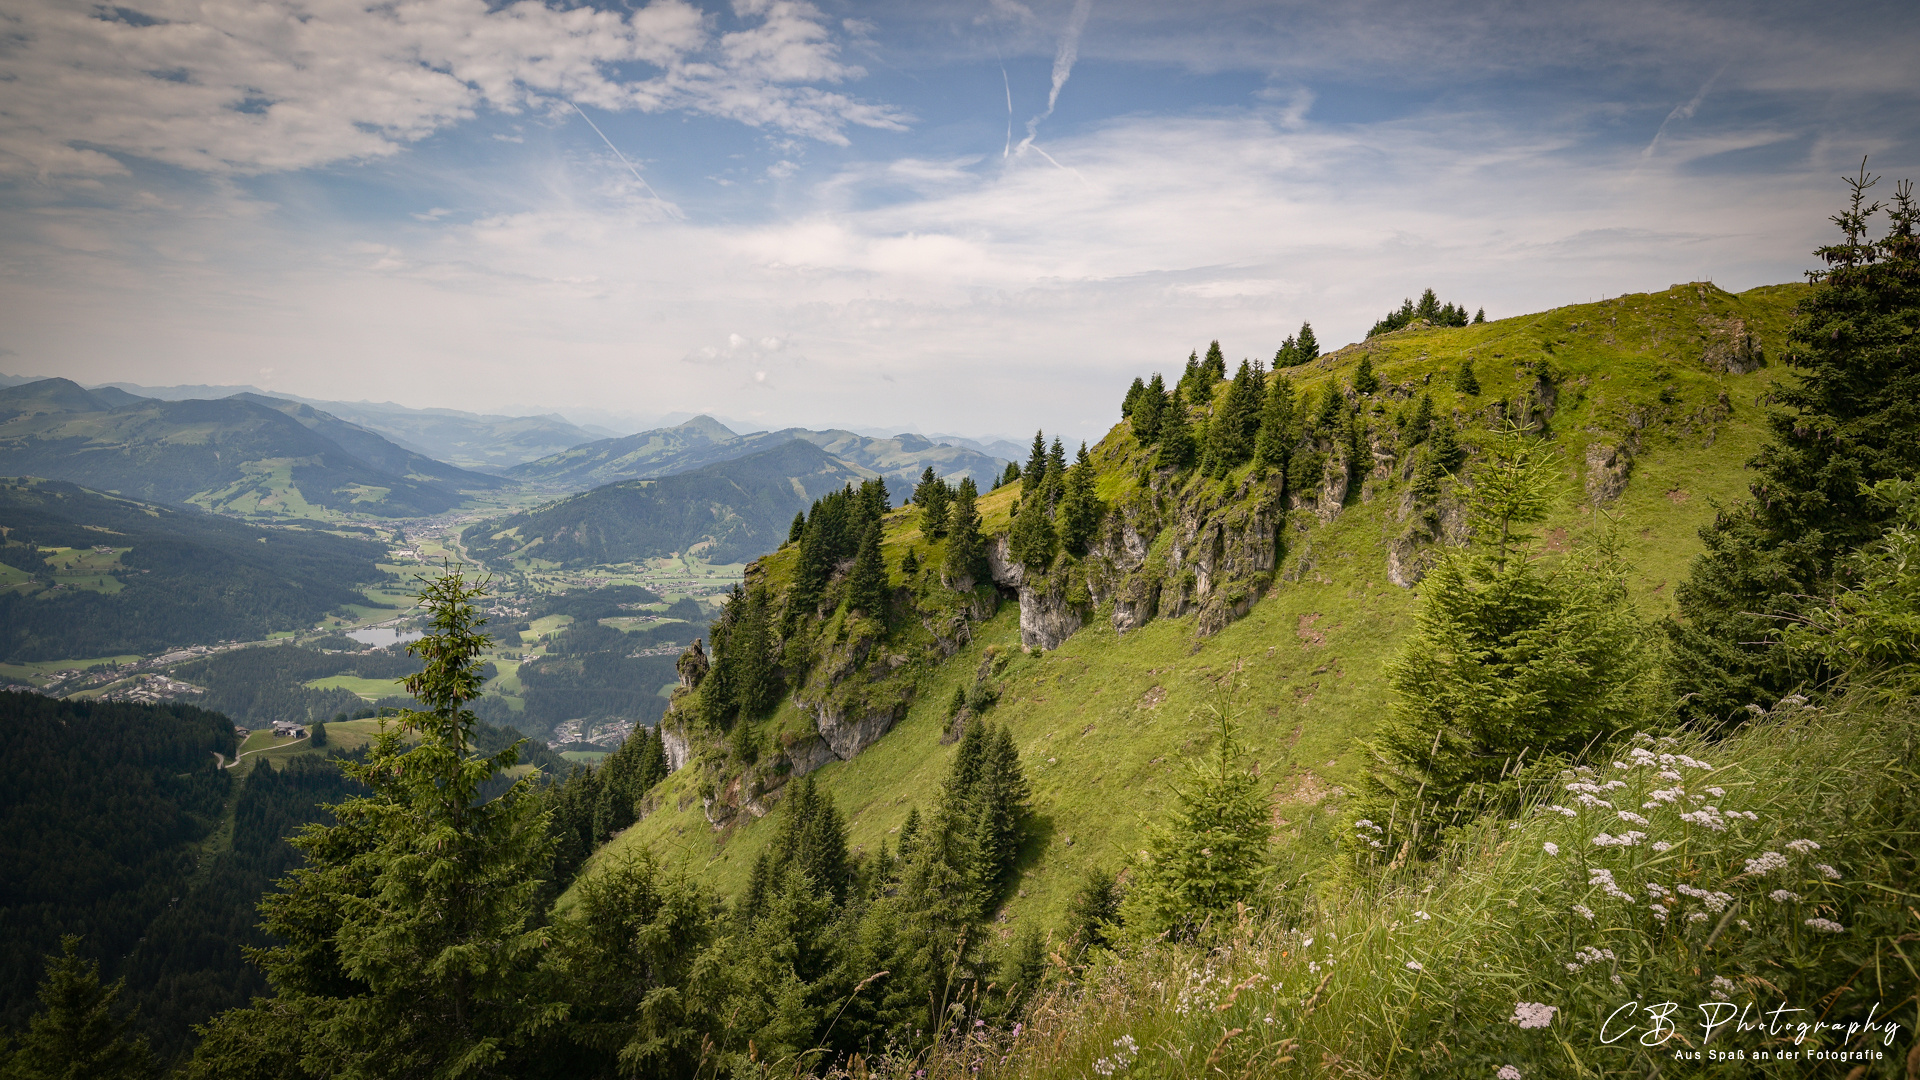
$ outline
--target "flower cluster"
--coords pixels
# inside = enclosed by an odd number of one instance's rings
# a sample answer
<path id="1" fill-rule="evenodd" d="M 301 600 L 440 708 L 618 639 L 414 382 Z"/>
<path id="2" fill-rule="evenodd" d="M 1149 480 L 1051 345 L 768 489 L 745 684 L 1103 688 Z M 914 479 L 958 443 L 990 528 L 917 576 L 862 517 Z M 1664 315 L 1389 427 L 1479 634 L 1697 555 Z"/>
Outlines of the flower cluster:
<path id="1" fill-rule="evenodd" d="M 1586 946 L 1576 951 L 1574 961 L 1566 963 L 1566 970 L 1571 973 L 1579 972 L 1589 965 L 1605 960 L 1614 961 L 1616 957 L 1612 950 L 1590 946 Z"/>
<path id="2" fill-rule="evenodd" d="M 1603 832 L 1593 838 L 1593 844 L 1600 847 L 1628 847 L 1635 846 L 1648 838 L 1648 834 L 1638 830 L 1626 832 L 1617 837 Z"/>
<path id="3" fill-rule="evenodd" d="M 1520 1002 L 1515 1005 L 1514 1015 L 1509 1019 L 1524 1029 L 1544 1028 L 1551 1024 L 1559 1007 L 1542 1003 Z"/>
<path id="4" fill-rule="evenodd" d="M 1114 1051 L 1113 1055 L 1100 1057 L 1092 1065 L 1094 1071 L 1102 1076 L 1111 1076 L 1128 1068 L 1138 1055 L 1138 1046 L 1132 1035 L 1124 1035 L 1113 1042 Z"/>
<path id="5" fill-rule="evenodd" d="M 1816 917 L 1804 920 L 1804 925 L 1817 930 L 1832 933 L 1843 933 L 1845 928 L 1841 924 L 1824 918 Z"/>
<path id="6" fill-rule="evenodd" d="M 1697 899 L 1712 912 L 1717 913 L 1724 911 L 1734 900 L 1732 894 L 1700 889 L 1684 884 L 1680 884 L 1675 887 L 1679 893 Z"/>
<path id="7" fill-rule="evenodd" d="M 1745 873 L 1758 876 L 1762 876 L 1770 873 L 1774 870 L 1784 868 L 1789 865 L 1788 860 L 1778 853 L 1769 851 L 1754 859 L 1745 860 Z"/>

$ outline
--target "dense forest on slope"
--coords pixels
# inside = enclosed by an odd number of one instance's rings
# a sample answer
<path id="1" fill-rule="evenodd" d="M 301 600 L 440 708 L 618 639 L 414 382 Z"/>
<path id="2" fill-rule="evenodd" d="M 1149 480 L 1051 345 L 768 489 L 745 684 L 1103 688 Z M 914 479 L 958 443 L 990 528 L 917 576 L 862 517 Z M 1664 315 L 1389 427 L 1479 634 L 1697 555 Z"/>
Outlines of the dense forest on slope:
<path id="1" fill-rule="evenodd" d="M 419 670 L 419 662 L 399 647 L 351 651 L 325 650 L 288 644 L 234 650 L 174 666 L 172 674 L 208 691 L 195 704 L 222 712 L 245 726 L 259 728 L 277 721 L 309 722 L 328 719 L 339 713 L 355 713 L 363 707 L 363 699 L 351 690 L 305 687 L 303 683 L 339 675 L 394 682 L 391 695 L 401 695 L 397 681 Z"/>
<path id="2" fill-rule="evenodd" d="M 619 482 L 496 521 L 471 526 L 461 537 L 468 550 L 479 560 L 538 559 L 565 566 L 618 563 L 698 549 L 709 562 L 743 561 L 777 547 L 787 532 L 792 516 L 820 495 L 868 475 L 804 441 L 796 440 L 758 453 L 660 479 Z"/>
<path id="3" fill-rule="evenodd" d="M 327 511 L 403 517 L 439 513 L 460 504 L 464 489 L 497 486 L 495 478 L 458 470 L 400 448 L 378 435 L 297 404 L 244 397 L 169 402 L 134 397 L 113 389 L 90 393 L 67 379 L 53 379 L 0 389 L 0 474 L 63 480 L 136 498 L 265 516 L 304 517 Z M 347 438 L 361 453 L 345 448 L 328 433 Z M 385 463 L 377 466 L 359 454 L 367 454 Z"/>
<path id="4" fill-rule="evenodd" d="M 383 578 L 374 561 L 385 553 L 381 543 L 304 528 L 262 528 L 191 510 L 173 509 L 106 495 L 62 482 L 0 478 L 0 516 L 5 525 L 0 562 L 18 573 L 0 593 L 0 656 L 13 660 L 55 659 L 158 652 L 182 643 L 264 637 L 267 633 L 306 627 L 334 608 L 366 601 L 352 586 Z"/>
<path id="5" fill-rule="evenodd" d="M 235 737 L 231 721 L 219 714 L 183 705 L 155 706 L 57 701 L 26 693 L 0 693 L 0 758 L 10 779 L 0 790 L 0 859 L 8 869 L 0 878 L 0 928 L 6 939 L 0 953 L 0 1016 L 16 1028 L 31 1008 L 42 956 L 57 951 L 61 934 L 83 934 L 86 955 L 114 964 L 137 948 L 157 919 L 188 892 L 201 855 L 197 847 L 217 826 L 232 783 L 215 754 L 234 755 Z"/>

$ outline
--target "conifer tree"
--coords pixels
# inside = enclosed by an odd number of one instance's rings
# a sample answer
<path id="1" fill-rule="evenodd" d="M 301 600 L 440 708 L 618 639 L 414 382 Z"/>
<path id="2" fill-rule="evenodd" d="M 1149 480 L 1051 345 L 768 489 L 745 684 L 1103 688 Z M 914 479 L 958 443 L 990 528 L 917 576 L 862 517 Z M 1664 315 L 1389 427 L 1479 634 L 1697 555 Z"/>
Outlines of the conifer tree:
<path id="1" fill-rule="evenodd" d="M 1142 379 L 1136 375 L 1123 400 L 1121 414 L 1123 419 L 1131 419 L 1138 400 L 1146 391 L 1146 387 Z"/>
<path id="2" fill-rule="evenodd" d="M 1288 335 L 1283 341 L 1281 347 L 1277 350 L 1272 364 L 1273 370 L 1277 372 L 1285 368 L 1296 366 L 1299 362 L 1296 338 L 1292 335 Z"/>
<path id="3" fill-rule="evenodd" d="M 945 535 L 952 490 L 945 481 L 934 475 L 932 467 L 928 466 L 915 490 L 914 501 L 921 511 L 920 529 L 924 535 L 931 539 L 936 539 Z"/>
<path id="4" fill-rule="evenodd" d="M 881 526 L 876 523 L 869 526 L 848 579 L 847 602 L 850 611 L 857 612 L 879 622 L 884 622 L 890 606 L 887 570 L 881 546 Z"/>
<path id="5" fill-rule="evenodd" d="M 1131 428 L 1137 442 L 1143 447 L 1152 445 L 1158 440 L 1162 419 L 1166 411 L 1167 397 L 1163 377 L 1156 372 L 1137 401 L 1130 422 Z"/>
<path id="6" fill-rule="evenodd" d="M 1464 462 L 1465 454 L 1458 442 L 1457 435 L 1451 419 L 1442 417 L 1435 422 L 1428 452 L 1430 459 L 1438 468 L 1447 473 L 1456 472 Z"/>
<path id="7" fill-rule="evenodd" d="M 1105 512 L 1096 492 L 1096 475 L 1086 445 L 1083 441 L 1077 453 L 1075 464 L 1069 469 L 1064 485 L 1064 494 L 1058 513 L 1060 538 L 1064 548 L 1076 558 L 1084 556 L 1098 529 Z"/>
<path id="8" fill-rule="evenodd" d="M 1203 380 L 1199 356 L 1197 350 L 1190 353 L 1180 378 L 1173 391 L 1190 401 L 1196 395 L 1196 388 Z"/>
<path id="9" fill-rule="evenodd" d="M 1044 497 L 1024 498 L 1010 530 L 1009 551 L 1013 558 L 1034 572 L 1044 572 L 1051 564 L 1058 547 L 1058 537 L 1047 511 Z"/>
<path id="10" fill-rule="evenodd" d="M 1454 389 L 1459 393 L 1469 396 L 1478 396 L 1481 392 L 1481 388 L 1473 369 L 1471 358 L 1467 358 L 1462 360 L 1455 378 Z"/>
<path id="11" fill-rule="evenodd" d="M 325 722 L 316 721 L 310 726 L 309 745 L 313 748 L 325 748 L 328 743 L 328 737 Z"/>
<path id="12" fill-rule="evenodd" d="M 799 542 L 803 538 L 806 521 L 806 515 L 804 511 L 798 511 L 791 523 L 786 543 L 791 544 Z"/>
<path id="13" fill-rule="evenodd" d="M 1427 439 L 1432 432 L 1434 421 L 1433 403 L 1430 394 L 1423 392 L 1405 427 L 1410 445 L 1417 445 Z"/>
<path id="14" fill-rule="evenodd" d="M 1197 452 L 1192 428 L 1180 390 L 1176 388 L 1161 422 L 1158 451 L 1155 460 L 1156 466 L 1173 468 L 1177 471 L 1185 470 L 1194 463 Z"/>
<path id="15" fill-rule="evenodd" d="M 971 590 L 985 575 L 984 540 L 980 532 L 981 520 L 976 508 L 977 490 L 971 477 L 963 477 L 959 484 L 949 514 L 949 535 L 942 575 L 947 587 L 965 591 Z"/>
<path id="16" fill-rule="evenodd" d="M 903 575 L 910 580 L 918 573 L 920 566 L 916 551 L 910 548 L 903 557 L 901 569 Z"/>
<path id="17" fill-rule="evenodd" d="M 1344 397 L 1336 383 L 1330 379 L 1323 385 L 1320 402 L 1314 418 L 1315 430 L 1320 438 L 1342 439 L 1345 435 L 1345 426 L 1342 421 L 1348 411 Z"/>
<path id="18" fill-rule="evenodd" d="M 1310 323 L 1303 322 L 1297 337 L 1295 352 L 1295 364 L 1301 364 L 1309 363 L 1318 358 L 1320 351 Z"/>
<path id="19" fill-rule="evenodd" d="M 1218 339 L 1210 343 L 1209 349 L 1201 366 L 1204 381 L 1201 385 L 1206 392 L 1206 399 L 1211 399 L 1211 392 L 1214 384 L 1226 378 L 1226 362 Z"/>
<path id="20" fill-rule="evenodd" d="M 1429 851 L 1455 823 L 1464 824 L 1515 796 L 1518 765 L 1545 755 L 1576 752 L 1596 737 L 1638 721 L 1651 668 L 1612 536 L 1577 548 L 1551 567 L 1543 563 L 1524 528 L 1544 519 L 1557 493 L 1559 466 L 1550 449 L 1511 425 L 1488 446 L 1488 460 L 1475 471 L 1468 499 L 1475 546 L 1467 553 L 1449 549 L 1423 581 L 1416 631 L 1387 673 L 1395 695 L 1389 720 L 1370 744 L 1371 765 L 1359 811 L 1370 819 L 1392 822 L 1387 849 L 1411 842 L 1415 851 Z"/>
<path id="21" fill-rule="evenodd" d="M 144 1036 L 130 1035 L 131 1019 L 116 1016 L 116 1006 L 124 988 L 125 979 L 103 987 L 99 977 L 99 964 L 79 956 L 80 937 L 69 935 L 62 939 L 60 954 L 46 958 L 45 974 L 39 985 L 38 1008 L 17 1048 L 10 1055 L 4 1041 L 0 1041 L 0 1075 L 12 1080 L 143 1080 L 159 1075 Z"/>
<path id="22" fill-rule="evenodd" d="M 1485 315 L 1484 308 L 1477 309 L 1472 321 L 1475 325 L 1487 322 Z"/>
<path id="23" fill-rule="evenodd" d="M 323 1063 L 327 1074 L 344 1077 L 477 1076 L 504 1073 L 510 1052 L 557 1013 L 535 976 L 544 933 L 530 928 L 541 876 L 550 864 L 546 815 L 528 777 L 490 801 L 479 798 L 482 783 L 518 762 L 518 743 L 488 757 L 472 753 L 473 714 L 462 706 L 480 695 L 482 653 L 489 644 L 476 603 L 485 588 L 451 568 L 425 585 L 420 598 L 432 617 L 432 632 L 408 647 L 425 665 L 405 686 L 426 709 L 402 713 L 399 726 L 382 731 L 362 761 L 343 760 L 341 769 L 372 792 L 333 807 L 335 824 L 308 826 L 295 841 L 307 860 L 260 903 L 266 929 L 285 943 L 259 954 L 275 992 L 273 1000 L 217 1017 L 203 1049 L 212 1057 L 247 1041 L 242 1032 L 267 1031 L 275 1050 Z M 206 1075 L 236 1075 L 259 1064 L 234 1060 Z"/>
<path id="24" fill-rule="evenodd" d="M 1256 460 L 1260 466 L 1284 471 L 1297 437 L 1294 421 L 1295 401 L 1294 387 L 1290 378 L 1276 372 L 1270 379 L 1260 415 L 1260 425 L 1256 442 Z"/>
<path id="25" fill-rule="evenodd" d="M 1893 510 L 1872 493 L 1878 482 L 1913 480 L 1920 468 L 1920 348 L 1914 345 L 1914 327 L 1920 324 L 1920 210 L 1908 181 L 1896 186 L 1891 208 L 1865 198 L 1875 180 L 1863 169 L 1847 182 L 1852 190 L 1849 208 L 1831 219 L 1842 230 L 1840 241 L 1815 252 L 1824 264 L 1790 326 L 1785 361 L 1797 378 L 1779 381 L 1768 440 L 1749 465 L 1756 471 L 1749 500 L 1723 511 L 1700 533 L 1707 546 L 1676 593 L 1682 621 L 1668 624 L 1674 679 L 1690 715 L 1717 720 L 1742 714 L 1748 703 L 1766 706 L 1817 674 L 1778 644 L 1788 626 L 1804 618 L 1815 600 L 1850 584 L 1847 555 L 1878 537 Z M 1875 215 L 1889 209 L 1890 228 L 1878 242 L 1868 236 Z"/>
<path id="26" fill-rule="evenodd" d="M 1045 481 L 1047 470 L 1047 445 L 1042 431 L 1036 431 L 1028 460 L 1021 473 L 1021 497 L 1023 501 L 1030 499 L 1040 491 Z"/>
<path id="27" fill-rule="evenodd" d="M 1441 325 L 1442 316 L 1441 307 L 1436 294 L 1432 288 L 1428 288 L 1423 291 L 1419 300 L 1415 307 L 1415 318 Z"/>
<path id="28" fill-rule="evenodd" d="M 1170 932 L 1190 936 L 1204 923 L 1232 912 L 1235 904 L 1251 898 L 1266 867 L 1272 828 L 1269 805 L 1254 774 L 1238 765 L 1242 752 L 1234 736 L 1230 701 L 1212 706 L 1215 746 L 1210 762 L 1190 764 L 1185 782 L 1176 788 L 1176 805 L 1171 822 L 1150 832 L 1146 858 L 1136 868 L 1136 883 L 1119 907 L 1128 932 L 1143 938 Z"/>
<path id="29" fill-rule="evenodd" d="M 1005 471 L 994 486 L 996 488 L 1005 486 L 1017 482 L 1021 479 L 1021 470 L 1018 462 L 1009 462 Z"/>
<path id="30" fill-rule="evenodd" d="M 1368 395 L 1378 392 L 1380 384 L 1372 366 L 1370 354 L 1363 352 L 1358 366 L 1353 377 L 1353 388 L 1357 394 Z"/>

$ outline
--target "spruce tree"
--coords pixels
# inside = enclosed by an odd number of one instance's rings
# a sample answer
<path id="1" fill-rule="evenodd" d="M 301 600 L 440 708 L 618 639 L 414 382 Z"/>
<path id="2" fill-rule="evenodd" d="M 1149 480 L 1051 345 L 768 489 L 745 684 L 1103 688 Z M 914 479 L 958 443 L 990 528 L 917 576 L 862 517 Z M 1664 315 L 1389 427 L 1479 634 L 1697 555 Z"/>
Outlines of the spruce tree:
<path id="1" fill-rule="evenodd" d="M 1130 426 L 1137 442 L 1143 447 L 1153 445 L 1158 439 L 1162 420 L 1166 411 L 1167 397 L 1164 381 L 1160 373 L 1154 373 L 1140 398 L 1136 401 L 1134 411 L 1130 419 Z"/>
<path id="2" fill-rule="evenodd" d="M 1297 337 L 1295 352 L 1295 364 L 1301 364 L 1309 363 L 1318 358 L 1320 351 L 1310 323 L 1303 322 Z"/>
<path id="3" fill-rule="evenodd" d="M 1423 392 L 1406 426 L 1409 445 L 1417 445 L 1427 439 L 1432 432 L 1434 421 L 1433 403 L 1430 394 Z"/>
<path id="4" fill-rule="evenodd" d="M 1428 452 L 1431 461 L 1439 468 L 1449 474 L 1456 472 L 1465 461 L 1464 451 L 1459 444 L 1454 426 L 1449 418 L 1441 417 L 1435 422 Z"/>
<path id="5" fill-rule="evenodd" d="M 1485 315 L 1484 308 L 1477 309 L 1472 321 L 1475 325 L 1487 322 Z"/>
<path id="6" fill-rule="evenodd" d="M 1384 847 L 1430 851 L 1455 824 L 1468 825 L 1486 810 L 1507 806 L 1519 793 L 1515 775 L 1524 760 L 1577 752 L 1599 736 L 1639 722 L 1651 668 L 1614 539 L 1608 534 L 1547 565 L 1524 528 L 1545 518 L 1558 492 L 1560 465 L 1549 448 L 1511 425 L 1492 439 L 1486 462 L 1474 471 L 1468 499 L 1474 546 L 1468 551 L 1447 550 L 1422 583 L 1415 631 L 1387 672 L 1394 697 L 1389 719 L 1369 745 L 1371 765 L 1358 811 L 1373 821 L 1393 822 Z"/>
<path id="7" fill-rule="evenodd" d="M 1023 501 L 1030 499 L 1040 491 L 1045 480 L 1047 471 L 1047 445 L 1042 431 L 1036 431 L 1028 460 L 1021 473 L 1021 497 Z"/>
<path id="8" fill-rule="evenodd" d="M 945 535 L 952 491 L 945 481 L 934 475 L 932 467 L 928 465 L 915 491 L 914 500 L 921 512 L 920 531 L 930 539 L 936 539 Z"/>
<path id="9" fill-rule="evenodd" d="M 1044 572 L 1051 564 L 1058 547 L 1058 537 L 1047 511 L 1044 497 L 1024 498 L 1010 530 L 1009 551 L 1013 558 L 1034 572 Z"/>
<path id="10" fill-rule="evenodd" d="M 1174 393 L 1179 394 L 1188 400 L 1193 400 L 1196 394 L 1196 389 L 1204 380 L 1197 350 L 1190 353 L 1181 376 L 1174 389 Z"/>
<path id="11" fill-rule="evenodd" d="M 1136 867 L 1135 884 L 1119 908 L 1128 933 L 1143 939 L 1170 932 L 1185 936 L 1195 933 L 1203 923 L 1229 915 L 1237 904 L 1252 898 L 1266 866 L 1272 831 L 1271 810 L 1258 779 L 1238 764 L 1242 753 L 1235 737 L 1230 702 L 1212 706 L 1215 746 L 1210 762 L 1189 764 L 1186 780 L 1175 789 L 1176 806 L 1170 823 L 1149 832 L 1146 856 Z"/>
<path id="12" fill-rule="evenodd" d="M 1380 385 L 1379 381 L 1374 371 L 1369 354 L 1363 352 L 1353 378 L 1353 388 L 1357 394 L 1368 395 L 1378 392 Z"/>
<path id="13" fill-rule="evenodd" d="M 902 574 L 910 581 L 919 572 L 920 564 L 916 552 L 910 548 L 903 557 L 901 568 Z"/>
<path id="14" fill-rule="evenodd" d="M 324 748 L 328 742 L 328 737 L 325 722 L 316 721 L 310 726 L 309 745 L 313 748 Z"/>
<path id="15" fill-rule="evenodd" d="M 799 542 L 803 538 L 806 521 L 806 515 L 805 511 L 798 511 L 791 523 L 786 543 L 791 544 Z"/>
<path id="16" fill-rule="evenodd" d="M 980 531 L 981 520 L 976 507 L 977 491 L 971 477 L 963 477 L 955 494 L 949 514 L 949 534 L 942 574 L 945 584 L 950 588 L 969 591 L 984 579 L 986 571 L 984 541 Z"/>
<path id="17" fill-rule="evenodd" d="M 1323 386 L 1320 401 L 1314 417 L 1314 428 L 1318 437 L 1328 439 L 1343 439 L 1345 435 L 1344 418 L 1348 411 L 1344 397 L 1336 383 L 1330 378 Z"/>
<path id="18" fill-rule="evenodd" d="M 1277 350 L 1272 364 L 1273 370 L 1277 372 L 1285 368 L 1296 366 L 1299 362 L 1297 344 L 1294 336 L 1290 335 L 1283 340 L 1281 347 Z"/>
<path id="19" fill-rule="evenodd" d="M 1481 394 L 1481 388 L 1473 369 L 1471 358 L 1464 358 L 1461 363 L 1456 373 L 1454 385 L 1456 392 L 1472 397 Z"/>
<path id="20" fill-rule="evenodd" d="M 1018 482 L 1021 478 L 1021 471 L 1018 462 L 1009 462 L 1004 472 L 994 486 L 996 489 Z"/>
<path id="21" fill-rule="evenodd" d="M 1187 409 L 1180 392 L 1177 387 L 1162 419 L 1158 450 L 1155 460 L 1156 466 L 1173 468 L 1182 472 L 1193 464 L 1197 455 L 1197 449 Z"/>
<path id="22" fill-rule="evenodd" d="M 473 713 L 462 707 L 480 694 L 482 653 L 489 644 L 476 603 L 485 588 L 452 568 L 423 587 L 420 600 L 431 614 L 432 631 L 408 647 L 425 665 L 405 687 L 426 709 L 402 712 L 399 725 L 381 732 L 361 761 L 344 760 L 340 768 L 372 793 L 332 807 L 335 824 L 307 826 L 294 842 L 307 860 L 260 903 L 266 930 L 284 943 L 258 955 L 276 992 L 272 1000 L 218 1017 L 205 1045 L 211 1055 L 264 1031 L 277 1051 L 323 1062 L 328 1076 L 369 1077 L 511 1074 L 510 1054 L 557 1012 L 536 974 L 545 933 L 531 928 L 542 875 L 551 864 L 546 812 L 528 776 L 494 799 L 480 799 L 481 785 L 517 764 L 519 743 L 487 757 L 472 752 Z"/>
<path id="23" fill-rule="evenodd" d="M 103 987 L 99 977 L 99 964 L 79 956 L 80 937 L 69 935 L 62 938 L 60 954 L 46 958 L 45 973 L 38 990 L 38 1008 L 17 1048 L 9 1055 L 5 1043 L 0 1041 L 0 1075 L 12 1080 L 146 1080 L 159 1074 L 144 1036 L 130 1035 L 131 1019 L 116 1014 L 125 979 Z"/>
<path id="24" fill-rule="evenodd" d="M 884 622 L 890 605 L 887 570 L 881 546 L 881 526 L 876 523 L 869 526 L 848 579 L 847 602 L 850 611 L 857 612 L 879 622 Z"/>
<path id="25" fill-rule="evenodd" d="M 1064 486 L 1064 495 L 1058 511 L 1059 530 L 1062 546 L 1076 558 L 1084 556 L 1097 533 L 1104 511 L 1096 491 L 1096 475 L 1086 445 L 1081 442 L 1075 463 L 1068 471 Z"/>
<path id="26" fill-rule="evenodd" d="M 1415 317 L 1435 324 L 1442 324 L 1442 310 L 1435 291 L 1430 287 L 1423 291 L 1419 300 L 1415 307 Z"/>
<path id="27" fill-rule="evenodd" d="M 1260 425 L 1256 442 L 1256 461 L 1263 467 L 1284 470 L 1297 437 L 1294 425 L 1295 393 L 1291 378 L 1276 372 L 1270 379 L 1260 415 Z"/>
<path id="28" fill-rule="evenodd" d="M 1131 419 L 1137 403 L 1146 390 L 1146 386 L 1141 378 L 1136 376 L 1129 388 L 1123 400 L 1121 414 L 1123 419 Z"/>
<path id="29" fill-rule="evenodd" d="M 1206 398 L 1210 399 L 1213 385 L 1227 377 L 1226 362 L 1219 341 L 1215 340 L 1210 343 L 1209 349 L 1201 366 L 1204 379 L 1203 388 L 1208 392 Z"/>
<path id="30" fill-rule="evenodd" d="M 1897 186 L 1891 208 L 1865 199 L 1875 180 L 1862 167 L 1847 210 L 1833 217 L 1842 239 L 1815 252 L 1824 264 L 1790 326 L 1785 361 L 1795 377 L 1776 383 L 1777 408 L 1768 415 L 1769 438 L 1752 461 L 1751 499 L 1721 512 L 1700 534 L 1706 545 L 1676 594 L 1682 621 L 1668 624 L 1673 676 L 1690 715 L 1713 720 L 1740 716 L 1748 703 L 1765 706 L 1819 674 L 1778 644 L 1787 627 L 1801 620 L 1819 598 L 1851 584 L 1846 556 L 1879 536 L 1892 510 L 1871 493 L 1877 482 L 1913 480 L 1920 470 L 1920 350 L 1912 342 L 1920 317 L 1920 211 L 1908 182 Z M 1890 228 L 1878 242 L 1867 235 L 1881 210 L 1889 210 Z"/>

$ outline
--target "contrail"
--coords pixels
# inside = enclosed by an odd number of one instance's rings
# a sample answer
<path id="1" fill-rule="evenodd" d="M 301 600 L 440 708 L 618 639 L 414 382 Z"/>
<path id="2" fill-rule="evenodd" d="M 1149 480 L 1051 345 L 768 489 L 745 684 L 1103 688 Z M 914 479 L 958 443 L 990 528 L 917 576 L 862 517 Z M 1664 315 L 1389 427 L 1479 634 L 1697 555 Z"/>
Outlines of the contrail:
<path id="1" fill-rule="evenodd" d="M 1641 156 L 1643 160 L 1649 159 L 1657 147 L 1669 125 L 1676 120 L 1684 121 L 1691 118 L 1702 103 L 1710 88 L 1726 69 L 1727 65 L 1723 64 L 1701 87 L 1691 100 L 1675 108 L 1662 123 L 1651 141 L 1643 150 Z"/>
<path id="2" fill-rule="evenodd" d="M 664 204 L 665 200 L 659 196 L 631 162 L 626 158 L 603 132 L 577 104 L 569 99 L 569 103 L 596 133 L 656 201 Z"/>
<path id="3" fill-rule="evenodd" d="M 1003 150 L 1003 159 L 1009 156 L 1011 148 L 1011 127 L 1013 120 L 1013 108 L 1011 100 L 1010 83 L 1003 63 L 1002 65 L 1003 83 L 1006 92 L 1007 112 L 1007 125 L 1006 144 Z"/>
<path id="4" fill-rule="evenodd" d="M 1027 134 L 1019 148 L 1023 150 L 1033 143 L 1039 124 L 1049 117 L 1054 110 L 1060 93 L 1068 79 L 1077 57 L 1078 43 L 1090 12 L 1091 0 L 1076 0 L 1053 65 L 1051 89 L 1046 110 L 1027 123 Z"/>

